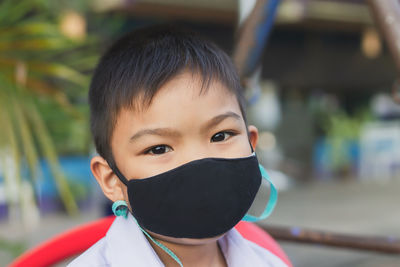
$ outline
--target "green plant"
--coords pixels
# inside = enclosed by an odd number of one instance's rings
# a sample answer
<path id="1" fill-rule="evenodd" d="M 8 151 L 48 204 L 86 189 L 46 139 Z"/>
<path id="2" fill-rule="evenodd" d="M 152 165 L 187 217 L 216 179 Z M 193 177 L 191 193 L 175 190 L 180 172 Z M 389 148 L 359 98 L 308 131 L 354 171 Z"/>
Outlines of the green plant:
<path id="1" fill-rule="evenodd" d="M 26 246 L 27 247 L 25 243 L 16 241 L 11 241 L 0 237 L 0 251 L 7 252 L 14 258 L 21 254 L 22 252 L 26 250 Z"/>
<path id="2" fill-rule="evenodd" d="M 0 162 L 3 167 L 3 174 L 6 188 L 8 204 L 13 205 L 26 203 L 26 195 L 22 189 L 25 179 L 32 186 L 40 173 L 38 166 L 39 157 L 43 156 L 48 161 L 62 201 L 69 214 L 76 214 L 78 210 L 74 197 L 58 162 L 57 152 L 51 136 L 43 118 L 41 100 L 50 99 L 58 107 L 52 111 L 66 113 L 77 121 L 84 121 L 87 116 L 68 101 L 72 92 L 79 97 L 85 95 L 88 84 L 88 78 L 85 71 L 93 67 L 97 59 L 90 50 L 93 46 L 95 39 L 80 35 L 74 36 L 63 31 L 60 26 L 64 21 L 49 11 L 46 1 L 34 0 L 5 0 L 0 3 L 0 123 L 2 130 L 0 130 Z M 29 177 L 21 177 L 21 165 L 26 163 L 29 169 Z M 72 10 L 67 15 L 61 14 L 65 17 L 69 15 L 84 22 L 83 17 Z M 21 207 L 22 212 L 27 208 Z M 66 121 L 59 121 L 60 125 Z M 13 192 L 12 187 L 17 188 Z M 31 204 L 35 201 L 31 199 Z"/>
<path id="3" fill-rule="evenodd" d="M 361 110 L 352 116 L 350 116 L 343 111 L 340 110 L 335 113 L 328 115 L 323 126 L 326 133 L 326 139 L 327 143 L 331 145 L 332 151 L 332 160 L 331 164 L 333 168 L 337 170 L 346 169 L 351 162 L 350 156 L 348 152 L 348 148 L 347 146 L 349 142 L 359 142 L 359 138 L 362 126 L 367 122 L 371 120 L 371 116 L 368 110 Z"/>

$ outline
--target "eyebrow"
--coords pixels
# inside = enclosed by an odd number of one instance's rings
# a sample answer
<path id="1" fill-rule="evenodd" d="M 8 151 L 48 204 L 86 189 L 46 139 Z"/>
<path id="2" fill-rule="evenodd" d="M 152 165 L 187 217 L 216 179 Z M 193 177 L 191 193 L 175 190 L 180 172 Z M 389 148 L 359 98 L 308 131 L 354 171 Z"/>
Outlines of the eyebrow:
<path id="1" fill-rule="evenodd" d="M 235 120 L 239 121 L 241 120 L 241 116 L 234 112 L 230 111 L 227 112 L 216 116 L 210 120 L 202 127 L 202 131 L 204 132 L 213 127 L 214 127 L 219 124 L 226 119 L 231 118 L 235 119 Z"/>
<path id="2" fill-rule="evenodd" d="M 155 128 L 153 129 L 145 129 L 141 130 L 136 133 L 131 137 L 129 142 L 133 142 L 145 135 L 152 135 L 163 136 L 178 137 L 182 135 L 179 132 L 169 128 Z"/>
<path id="3" fill-rule="evenodd" d="M 146 135 L 166 136 L 173 137 L 179 137 L 182 135 L 179 132 L 170 128 L 154 128 L 152 129 L 144 129 L 139 131 L 133 135 L 130 139 L 129 143 L 136 141 L 140 138 Z M 210 120 L 202 127 L 202 131 L 206 131 L 211 128 L 214 127 L 223 121 L 228 118 L 232 118 L 239 121 L 242 117 L 240 116 L 234 112 L 230 111 L 227 112 L 216 116 Z"/>

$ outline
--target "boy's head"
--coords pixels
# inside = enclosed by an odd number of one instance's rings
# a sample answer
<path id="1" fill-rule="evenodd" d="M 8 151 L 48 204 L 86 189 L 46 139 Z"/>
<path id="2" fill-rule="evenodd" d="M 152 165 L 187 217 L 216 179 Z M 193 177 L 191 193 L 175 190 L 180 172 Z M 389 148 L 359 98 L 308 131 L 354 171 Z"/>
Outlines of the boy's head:
<path id="1" fill-rule="evenodd" d="M 213 44 L 191 33 L 169 27 L 153 27 L 135 31 L 127 35 L 115 43 L 102 58 L 95 72 L 89 94 L 91 114 L 91 128 L 97 150 L 100 156 L 95 156 L 91 162 L 91 169 L 106 196 L 112 201 L 123 200 L 129 203 L 126 187 L 115 174 L 112 167 L 118 167 L 119 171 L 128 179 L 141 179 L 165 172 L 193 160 L 210 157 L 232 158 L 249 156 L 256 145 L 258 136 L 257 129 L 253 126 L 246 126 L 244 111 L 244 103 L 241 93 L 241 88 L 237 74 L 228 56 Z"/>
<path id="2" fill-rule="evenodd" d="M 90 88 L 89 97 L 91 120 L 91 129 L 95 145 L 98 153 L 111 164 L 115 164 L 111 146 L 111 140 L 120 110 L 124 108 L 140 110 L 145 110 L 152 102 L 153 98 L 163 85 L 183 72 L 187 71 L 201 79 L 203 93 L 207 91 L 211 82 L 221 82 L 237 100 L 244 120 L 245 120 L 244 106 L 245 104 L 238 76 L 232 62 L 226 54 L 214 44 L 201 38 L 193 33 L 170 26 L 154 26 L 131 32 L 113 44 L 101 59 L 95 71 Z"/>

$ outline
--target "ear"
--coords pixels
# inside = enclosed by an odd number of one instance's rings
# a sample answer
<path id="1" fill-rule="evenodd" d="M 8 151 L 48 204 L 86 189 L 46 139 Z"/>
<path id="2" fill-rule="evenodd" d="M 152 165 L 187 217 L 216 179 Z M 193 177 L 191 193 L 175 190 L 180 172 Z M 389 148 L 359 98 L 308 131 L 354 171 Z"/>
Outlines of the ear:
<path id="1" fill-rule="evenodd" d="M 248 133 L 250 142 L 254 150 L 255 150 L 258 142 L 258 137 L 259 137 L 258 133 L 258 129 L 254 126 L 253 125 L 249 125 L 248 128 Z"/>
<path id="2" fill-rule="evenodd" d="M 123 187 L 124 186 L 117 176 L 114 173 L 110 167 L 105 159 L 99 156 L 94 156 L 91 160 L 90 164 L 91 170 L 93 174 L 101 188 L 105 196 L 109 199 L 114 202 L 118 200 L 124 200 Z"/>

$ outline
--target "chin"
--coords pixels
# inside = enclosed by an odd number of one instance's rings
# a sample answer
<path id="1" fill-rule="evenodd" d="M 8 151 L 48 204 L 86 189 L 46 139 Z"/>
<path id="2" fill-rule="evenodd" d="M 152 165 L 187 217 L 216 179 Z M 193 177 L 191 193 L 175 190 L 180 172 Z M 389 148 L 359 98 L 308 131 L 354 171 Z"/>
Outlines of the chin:
<path id="1" fill-rule="evenodd" d="M 151 236 L 159 240 L 164 241 L 171 243 L 185 245 L 201 245 L 216 242 L 217 240 L 225 235 L 225 233 L 217 236 L 216 237 L 204 238 L 200 239 L 188 238 L 178 238 L 166 236 L 154 233 L 150 231 L 146 230 Z"/>

